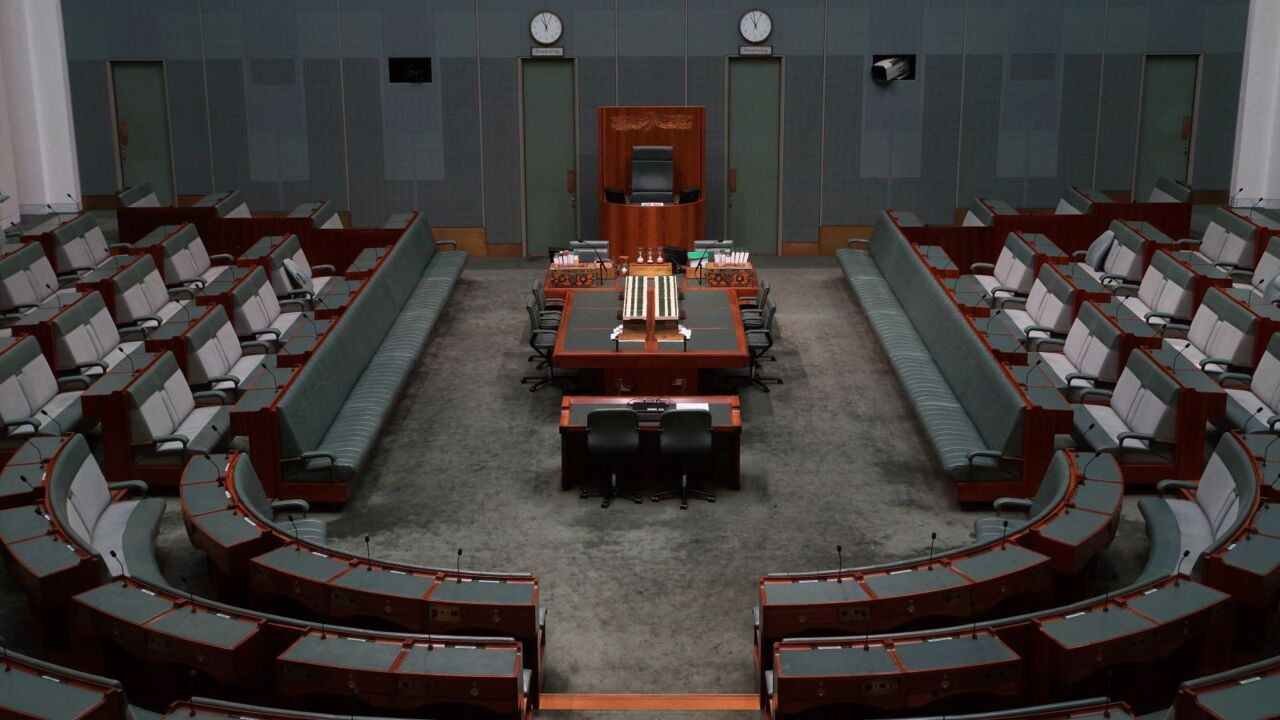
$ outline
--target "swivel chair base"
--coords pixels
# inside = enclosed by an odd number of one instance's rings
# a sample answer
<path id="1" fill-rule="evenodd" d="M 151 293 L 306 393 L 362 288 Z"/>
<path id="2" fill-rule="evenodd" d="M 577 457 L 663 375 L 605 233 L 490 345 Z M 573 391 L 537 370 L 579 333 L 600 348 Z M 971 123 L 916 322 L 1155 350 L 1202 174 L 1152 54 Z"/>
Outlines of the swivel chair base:
<path id="1" fill-rule="evenodd" d="M 689 487 L 687 473 L 682 473 L 680 487 L 656 492 L 651 495 L 651 502 L 657 502 L 667 499 L 680 498 L 680 509 L 688 509 L 688 498 L 700 499 L 710 502 L 716 502 L 716 493 Z"/>
<path id="2" fill-rule="evenodd" d="M 617 476 L 616 472 L 610 474 L 610 483 L 605 486 L 597 488 L 581 488 L 579 495 L 580 498 L 596 497 L 597 496 L 603 498 L 599 507 L 607 509 L 615 498 L 624 497 L 618 491 Z M 639 504 L 643 502 L 642 495 L 637 491 L 628 497 L 635 503 Z"/>

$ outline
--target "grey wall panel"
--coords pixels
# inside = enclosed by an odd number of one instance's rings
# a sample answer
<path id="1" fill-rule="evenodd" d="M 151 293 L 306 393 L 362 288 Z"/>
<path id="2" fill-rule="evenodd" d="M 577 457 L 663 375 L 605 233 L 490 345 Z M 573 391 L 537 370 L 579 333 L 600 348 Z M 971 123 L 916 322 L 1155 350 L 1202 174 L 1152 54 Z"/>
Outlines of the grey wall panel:
<path id="1" fill-rule="evenodd" d="M 407 205 L 396 208 L 387 203 L 387 192 L 383 158 L 384 146 L 382 139 L 382 90 L 383 63 L 373 58 L 344 57 L 342 64 L 345 91 L 344 97 L 352 221 L 359 226 L 382 222 L 391 212 L 407 210 Z"/>
<path id="2" fill-rule="evenodd" d="M 822 155 L 822 100 L 823 58 L 819 55 L 793 55 L 785 58 L 783 91 L 784 95 L 782 151 L 782 216 L 781 238 L 783 242 L 816 242 L 819 214 Z"/>
<path id="3" fill-rule="evenodd" d="M 491 243 L 522 243 L 521 190 L 520 124 L 518 98 L 518 61 L 514 58 L 482 58 L 480 66 L 484 142 L 485 206 L 486 240 Z"/>
<path id="4" fill-rule="evenodd" d="M 959 128 L 953 119 L 959 116 L 961 102 L 960 81 L 963 60 L 960 54 L 924 56 L 921 69 L 929 81 L 924 84 L 921 154 L 924 159 L 915 178 L 895 175 L 892 181 L 890 204 L 896 207 L 916 209 L 923 221 L 936 224 L 948 224 L 953 221 Z"/>
<path id="5" fill-rule="evenodd" d="M 347 201 L 346 164 L 345 166 L 342 96 L 340 90 L 340 61 L 335 57 L 310 58 L 301 60 L 303 99 L 307 121 L 305 139 L 309 174 L 304 178 L 284 182 L 284 204 L 281 209 L 288 209 L 303 202 L 327 199 L 345 209 Z"/>
<path id="6" fill-rule="evenodd" d="M 68 82 L 73 97 L 72 114 L 76 137 L 76 151 L 83 194 L 113 194 L 118 191 L 106 66 L 104 60 L 74 60 L 68 59 Z"/>
<path id="7" fill-rule="evenodd" d="M 204 64 L 198 59 L 174 59 L 166 61 L 166 70 L 176 187 L 179 194 L 196 195 L 207 193 L 212 186 L 212 173 L 209 140 L 208 109 L 205 101 Z"/>
<path id="8" fill-rule="evenodd" d="M 580 56 L 577 63 L 578 83 L 578 145 L 579 149 L 578 168 L 578 205 L 580 216 L 580 237 L 588 239 L 600 238 L 598 182 L 599 172 L 597 107 L 614 104 L 615 90 L 615 59 L 611 56 Z"/>
<path id="9" fill-rule="evenodd" d="M 1136 152 L 1136 134 L 1143 56 L 1139 54 L 1113 54 L 1106 55 L 1103 75 L 1095 186 L 1104 189 L 1127 189 L 1131 186 Z"/>
<path id="10" fill-rule="evenodd" d="M 689 104 L 703 106 L 705 110 L 706 135 L 705 142 L 705 172 L 702 193 L 705 200 L 705 235 L 709 238 L 723 239 L 724 233 L 726 187 L 725 104 L 726 61 L 723 56 L 691 56 L 689 60 Z"/>
<path id="11" fill-rule="evenodd" d="M 1194 188 L 1230 188 L 1234 148 L 1234 137 L 1238 111 L 1238 101 L 1241 77 L 1242 53 L 1208 53 L 1204 55 L 1201 69 L 1199 107 L 1195 135 L 1196 145 L 1191 180 Z"/>
<path id="12" fill-rule="evenodd" d="M 456 58 L 444 58 L 439 62 L 438 83 L 441 88 L 443 137 L 449 140 L 442 145 L 441 176 L 422 179 L 419 185 L 419 207 L 428 211 L 434 225 L 473 227 L 482 225 L 479 114 L 476 94 L 478 83 L 475 57 Z"/>
<path id="13" fill-rule="evenodd" d="M 1061 98 L 1057 144 L 1057 183 L 1060 187 L 1048 198 L 1035 195 L 1029 199 L 1037 206 L 1055 205 L 1062 187 L 1073 184 L 1092 184 L 1099 92 L 1098 80 L 1101 67 L 1101 56 L 1096 54 L 1065 54 L 1062 60 Z"/>

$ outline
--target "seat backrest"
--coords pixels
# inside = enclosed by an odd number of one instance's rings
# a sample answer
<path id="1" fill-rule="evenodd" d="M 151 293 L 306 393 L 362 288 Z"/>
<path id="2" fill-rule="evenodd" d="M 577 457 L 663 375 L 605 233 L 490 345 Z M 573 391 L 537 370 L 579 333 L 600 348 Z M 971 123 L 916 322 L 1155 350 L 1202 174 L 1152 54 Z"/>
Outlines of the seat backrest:
<path id="1" fill-rule="evenodd" d="M 161 207 L 158 197 L 148 182 L 144 181 L 128 188 L 117 194 L 118 203 L 123 207 Z"/>
<path id="2" fill-rule="evenodd" d="M 57 290 L 59 283 L 52 266 L 39 243 L 27 243 L 0 258 L 0 310 L 7 310 L 18 307 L 38 305 L 53 295 Z"/>
<path id="3" fill-rule="evenodd" d="M 693 454 L 710 452 L 712 444 L 712 417 L 709 410 L 695 409 L 672 409 L 661 414 L 659 422 L 661 431 L 660 440 L 661 452 L 665 454 Z"/>
<path id="4" fill-rule="evenodd" d="M 82 214 L 76 218 L 56 228 L 50 233 L 55 243 L 55 255 L 54 262 L 57 272 L 64 273 L 77 268 L 92 268 L 102 263 L 111 255 L 103 232 L 92 215 Z"/>
<path id="5" fill-rule="evenodd" d="M 242 352 L 236 332 L 221 305 L 214 305 L 187 329 L 184 338 L 187 361 L 186 375 L 189 382 L 195 384 L 209 382 L 211 378 L 226 375 L 240 358 Z"/>
<path id="6" fill-rule="evenodd" d="M 164 282 L 170 286 L 198 279 L 210 268 L 212 264 L 206 248 L 194 224 L 188 223 L 166 238 L 163 243 L 164 257 Z"/>
<path id="7" fill-rule="evenodd" d="M 83 435 L 75 434 L 66 440 L 50 468 L 47 480 L 48 504 L 59 526 L 73 534 L 74 538 L 83 549 L 97 555 L 92 539 L 99 520 L 111 502 L 110 493 L 104 476 Z"/>
<path id="8" fill-rule="evenodd" d="M 1249 521 L 1249 510 L 1255 501 L 1260 481 L 1253 457 L 1240 437 L 1231 433 L 1225 433 L 1221 438 L 1203 472 L 1195 493 L 1195 501 L 1208 521 L 1214 541 L 1205 552 L 1212 553 L 1238 532 L 1242 523 Z"/>
<path id="9" fill-rule="evenodd" d="M 258 520 L 274 527 L 274 514 L 270 501 L 265 492 L 248 453 L 236 453 L 231 464 L 230 484 L 240 505 L 253 514 Z"/>
<path id="10" fill-rule="evenodd" d="M 130 401 L 130 418 L 131 436 L 134 443 L 147 443 L 157 437 L 173 433 L 194 409 L 195 405 L 191 391 L 173 355 L 166 352 L 139 374 L 127 388 Z"/>
<path id="11" fill-rule="evenodd" d="M 228 193 L 216 193 L 204 196 L 193 205 L 197 207 L 213 206 L 219 217 L 228 218 L 247 218 L 251 215 L 240 191 L 236 190 Z"/>
<path id="12" fill-rule="evenodd" d="M 1259 317 L 1218 288 L 1212 288 L 1205 296 L 1192 321 L 1187 338 L 1193 345 L 1208 357 L 1228 360 L 1234 366 L 1250 366 Z"/>
<path id="13" fill-rule="evenodd" d="M 0 419 L 7 423 L 24 418 L 32 418 L 58 394 L 57 382 L 47 361 L 41 352 L 39 344 L 33 336 L 27 336 L 12 344 L 0 354 Z"/>
<path id="14" fill-rule="evenodd" d="M 1055 213 L 1061 215 L 1087 214 L 1091 212 L 1094 201 L 1090 196 L 1086 196 L 1077 188 L 1073 186 L 1066 190 L 1056 206 Z"/>
<path id="15" fill-rule="evenodd" d="M 271 254 L 272 276 L 271 274 L 273 288 L 280 294 L 311 290 L 312 272 L 310 262 L 296 234 L 290 234 L 274 248 Z"/>
<path id="16" fill-rule="evenodd" d="M 1037 324 L 1050 328 L 1055 332 L 1067 332 L 1071 326 L 1076 290 L 1075 286 L 1066 280 L 1052 264 L 1047 263 L 1042 266 L 1026 302 L 1026 310 Z"/>
<path id="17" fill-rule="evenodd" d="M 1268 242 L 1264 252 L 1252 274 L 1250 283 L 1256 292 L 1263 293 L 1266 286 L 1280 275 L 1280 235 L 1274 235 Z"/>
<path id="18" fill-rule="evenodd" d="M 237 336 L 247 337 L 270 326 L 282 312 L 274 291 L 268 281 L 266 273 L 261 267 L 255 267 L 247 276 L 234 286 L 231 293 L 233 306 L 233 325 Z"/>
<path id="19" fill-rule="evenodd" d="M 1071 476 L 1071 464 L 1065 452 L 1059 449 L 1054 455 L 1047 467 L 1028 513 L 1028 524 L 1034 522 L 1041 514 L 1060 505 L 1070 486 Z"/>
<path id="20" fill-rule="evenodd" d="M 674 187 L 673 174 L 673 146 L 632 146 L 631 180 L 632 192 L 672 192 Z"/>
<path id="21" fill-rule="evenodd" d="M 1267 407 L 1272 413 L 1280 414 L 1280 333 L 1273 334 L 1261 359 L 1251 379 L 1250 389 Z"/>
<path id="22" fill-rule="evenodd" d="M 629 408 L 601 408 L 589 412 L 587 416 L 587 439 L 589 452 L 638 452 L 640 439 L 638 414 Z"/>
<path id="23" fill-rule="evenodd" d="M 1114 233 L 1115 241 L 1103 265 L 1103 273 L 1121 277 L 1128 281 L 1137 281 L 1143 276 L 1144 264 L 1146 256 L 1145 248 L 1150 241 L 1127 225 L 1117 220 L 1111 223 L 1109 231 Z"/>
<path id="24" fill-rule="evenodd" d="M 1035 251 L 1025 240 L 1014 233 L 1010 233 L 995 265 L 993 274 L 1002 286 L 1013 289 L 1021 295 L 1029 292 L 1035 279 L 1034 269 L 1036 256 Z"/>
<path id="25" fill-rule="evenodd" d="M 1162 176 L 1156 180 L 1147 202 L 1158 203 L 1190 203 L 1191 189 L 1187 186 L 1170 178 Z"/>
<path id="26" fill-rule="evenodd" d="M 1167 313 L 1178 319 L 1189 319 L 1192 313 L 1195 273 L 1164 252 L 1157 252 L 1143 277 L 1138 293 L 1139 299 L 1154 311 Z"/>
<path id="27" fill-rule="evenodd" d="M 966 226 L 993 226 L 996 215 L 1014 215 L 1018 214 L 1016 209 L 1003 200 L 995 200 L 978 197 L 971 201 L 962 224 Z"/>
<path id="28" fill-rule="evenodd" d="M 1092 303 L 1083 303 L 1070 329 L 1064 345 L 1064 354 L 1080 372 L 1098 377 L 1101 382 L 1116 382 L 1120 371 L 1119 362 L 1123 332 Z"/>
<path id="29" fill-rule="evenodd" d="M 84 295 L 53 318 L 51 322 L 58 370 L 71 370 L 89 363 L 101 360 L 110 352 L 120 345 L 120 336 L 114 321 L 107 309 L 101 296 L 96 290 Z"/>
<path id="30" fill-rule="evenodd" d="M 1227 209 L 1220 207 L 1215 210 L 1207 227 L 1199 248 L 1200 253 L 1216 263 L 1226 263 L 1245 268 L 1253 268 L 1257 239 L 1257 226 Z"/>
<path id="31" fill-rule="evenodd" d="M 1128 362 L 1117 383 L 1110 402 L 1112 408 L 1132 431 L 1153 436 L 1161 441 L 1171 441 L 1175 438 L 1179 384 L 1145 352 L 1136 351 L 1130 354 Z"/>
<path id="32" fill-rule="evenodd" d="M 163 279 L 149 255 L 142 255 L 131 263 L 114 274 L 111 279 L 115 303 L 115 320 L 119 325 L 135 322 L 144 317 L 154 315 L 169 301 L 169 294 Z"/>

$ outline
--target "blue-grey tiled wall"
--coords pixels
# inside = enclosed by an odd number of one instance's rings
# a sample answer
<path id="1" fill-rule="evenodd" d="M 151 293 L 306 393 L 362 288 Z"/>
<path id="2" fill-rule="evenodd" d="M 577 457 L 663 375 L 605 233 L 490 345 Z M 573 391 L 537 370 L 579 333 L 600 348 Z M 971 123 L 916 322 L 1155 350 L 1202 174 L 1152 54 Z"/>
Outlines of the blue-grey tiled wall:
<path id="1" fill-rule="evenodd" d="M 184 195 L 239 187 L 254 208 L 279 209 L 323 197 L 351 210 L 357 224 L 374 224 L 396 210 L 423 209 L 437 226 L 485 226 L 489 242 L 519 243 L 521 231 L 518 58 L 529 55 L 528 18 L 550 8 L 565 20 L 565 54 L 577 58 L 579 171 L 583 188 L 593 188 L 597 170 L 595 107 L 610 104 L 699 104 L 707 110 L 707 236 L 723 234 L 726 57 L 738 52 L 737 18 L 749 7 L 765 7 L 774 17 L 773 47 L 784 59 L 782 225 L 784 242 L 814 242 L 820 225 L 867 224 L 885 205 L 914 210 L 929 222 L 951 222 L 953 210 L 978 194 L 1004 198 L 1017 206 L 1049 206 L 1068 183 L 1125 190 L 1133 174 L 1138 99 L 1144 53 L 1199 53 L 1203 60 L 1193 185 L 1224 190 L 1229 183 L 1248 0 L 382 0 L 62 0 L 78 156 L 85 194 L 115 192 L 106 60 L 164 59 L 167 68 L 177 190 Z M 918 79 L 877 87 L 868 78 L 872 54 L 915 53 Z M 423 85 L 390 85 L 385 65 L 388 56 L 431 56 L 434 81 Z M 596 204 L 581 202 L 582 236 L 599 233 Z"/>

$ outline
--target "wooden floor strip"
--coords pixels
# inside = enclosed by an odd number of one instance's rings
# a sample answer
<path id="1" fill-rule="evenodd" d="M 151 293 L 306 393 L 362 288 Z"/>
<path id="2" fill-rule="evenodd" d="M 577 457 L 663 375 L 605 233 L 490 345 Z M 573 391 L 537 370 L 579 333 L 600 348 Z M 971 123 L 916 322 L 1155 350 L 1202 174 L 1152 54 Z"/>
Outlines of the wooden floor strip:
<path id="1" fill-rule="evenodd" d="M 687 695 L 667 694 L 544 694 L 540 696 L 539 709 L 548 710 L 683 711 L 759 711 L 759 697 L 754 694 L 691 694 Z"/>

